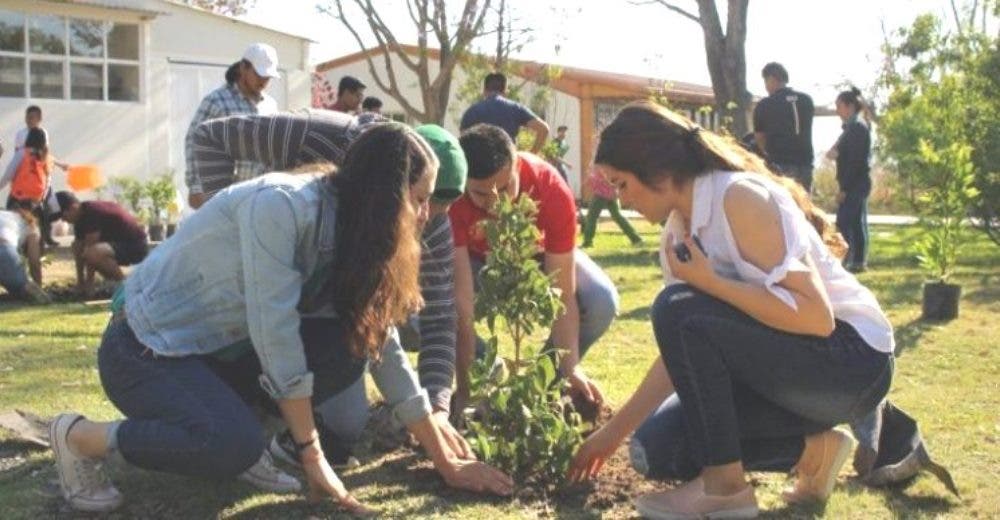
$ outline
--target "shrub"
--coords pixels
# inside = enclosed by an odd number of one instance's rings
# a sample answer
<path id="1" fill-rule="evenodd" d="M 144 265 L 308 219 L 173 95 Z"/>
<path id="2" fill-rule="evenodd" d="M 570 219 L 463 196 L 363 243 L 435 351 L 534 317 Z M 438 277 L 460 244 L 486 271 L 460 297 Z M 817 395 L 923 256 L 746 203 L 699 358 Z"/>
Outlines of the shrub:
<path id="1" fill-rule="evenodd" d="M 537 207 L 529 197 L 520 197 L 517 201 L 502 196 L 494 208 L 495 219 L 483 223 L 491 250 L 481 276 L 481 287 L 475 303 L 476 319 L 485 321 L 490 333 L 485 356 L 473 365 L 470 381 L 473 403 L 479 403 L 477 416 L 469 420 L 470 442 L 480 459 L 511 473 L 521 482 L 532 482 L 544 486 L 560 484 L 564 479 L 574 452 L 582 440 L 580 417 L 562 397 L 567 383 L 557 376 L 558 356 L 554 348 L 526 351 L 525 341 L 536 330 L 550 327 L 563 308 L 558 291 L 552 287 L 553 276 L 544 274 L 535 258 L 540 234 L 535 225 Z M 503 324 L 514 346 L 514 360 L 498 359 L 498 329 Z"/>

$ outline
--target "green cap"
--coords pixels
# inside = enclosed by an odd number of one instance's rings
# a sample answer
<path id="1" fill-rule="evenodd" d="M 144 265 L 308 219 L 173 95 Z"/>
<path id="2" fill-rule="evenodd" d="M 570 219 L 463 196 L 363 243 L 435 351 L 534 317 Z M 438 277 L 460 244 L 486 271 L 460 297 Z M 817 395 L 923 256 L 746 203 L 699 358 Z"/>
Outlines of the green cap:
<path id="1" fill-rule="evenodd" d="M 440 164 L 432 197 L 433 201 L 441 203 L 450 203 L 462 195 L 465 187 L 468 169 L 468 165 L 463 151 L 457 138 L 439 125 L 427 124 L 416 128 L 415 131 L 428 142 L 438 159 Z"/>

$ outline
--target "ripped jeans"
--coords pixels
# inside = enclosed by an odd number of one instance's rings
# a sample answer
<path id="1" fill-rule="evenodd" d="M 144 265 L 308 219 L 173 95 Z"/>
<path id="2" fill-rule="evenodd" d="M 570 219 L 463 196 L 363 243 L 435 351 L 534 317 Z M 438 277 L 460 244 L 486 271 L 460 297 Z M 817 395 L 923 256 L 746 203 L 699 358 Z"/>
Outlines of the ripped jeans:
<path id="1" fill-rule="evenodd" d="M 676 390 L 634 433 L 629 448 L 634 469 L 650 478 L 688 480 L 697 476 L 704 466 L 742 461 L 747 470 L 787 471 L 800 459 L 805 436 L 866 417 L 884 397 L 890 385 L 893 369 L 893 356 L 871 349 L 849 324 L 837 320 L 834 332 L 825 338 L 786 333 L 767 326 L 726 303 L 686 285 L 673 285 L 661 291 L 652 309 L 653 327 L 661 354 Z"/>

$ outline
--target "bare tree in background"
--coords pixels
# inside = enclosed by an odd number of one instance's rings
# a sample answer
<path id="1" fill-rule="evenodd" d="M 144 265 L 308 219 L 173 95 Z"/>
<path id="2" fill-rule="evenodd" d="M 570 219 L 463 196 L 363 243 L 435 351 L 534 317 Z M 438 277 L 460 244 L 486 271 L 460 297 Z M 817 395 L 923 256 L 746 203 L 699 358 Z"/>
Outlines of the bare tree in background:
<path id="1" fill-rule="evenodd" d="M 697 5 L 697 15 L 689 9 L 678 6 L 678 2 L 663 0 L 632 0 L 633 5 L 659 5 L 701 26 L 703 32 L 707 62 L 715 98 L 715 109 L 726 127 L 737 137 L 744 135 L 749 131 L 749 114 L 752 102 L 752 95 L 748 92 L 746 84 L 746 69 L 745 42 L 747 34 L 747 13 L 749 0 L 727 0 L 727 18 L 724 32 L 715 0 L 693 0 Z"/>
<path id="2" fill-rule="evenodd" d="M 181 0 L 186 4 L 208 10 L 218 14 L 235 17 L 245 14 L 248 10 L 254 6 L 256 0 Z"/>
<path id="3" fill-rule="evenodd" d="M 410 19 L 416 28 L 418 53 L 415 57 L 406 51 L 371 0 L 335 0 L 331 3 L 317 6 L 319 10 L 339 20 L 353 36 L 361 50 L 367 49 L 356 24 L 367 24 L 370 34 L 383 51 L 380 58 L 369 53 L 364 54 L 369 71 L 379 88 L 395 99 L 411 118 L 421 122 L 442 124 L 446 115 L 452 80 L 456 66 L 475 38 L 482 34 L 483 22 L 492 0 L 465 0 L 460 16 L 454 22 L 449 19 L 445 0 L 406 0 L 406 6 Z M 422 106 L 415 104 L 401 92 L 401 82 L 409 83 L 406 72 L 416 75 Z M 430 66 L 428 41 L 433 40 L 440 54 L 438 70 L 433 74 Z M 344 9 L 344 4 L 352 4 L 363 13 L 364 21 L 349 18 Z M 396 70 L 397 64 L 402 64 L 403 70 Z"/>

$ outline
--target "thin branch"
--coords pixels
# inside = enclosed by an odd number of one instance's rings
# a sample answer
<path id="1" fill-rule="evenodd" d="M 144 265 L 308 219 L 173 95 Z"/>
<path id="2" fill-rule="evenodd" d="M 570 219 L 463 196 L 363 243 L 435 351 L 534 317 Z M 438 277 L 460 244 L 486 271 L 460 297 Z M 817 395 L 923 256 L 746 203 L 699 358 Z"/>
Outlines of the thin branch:
<path id="1" fill-rule="evenodd" d="M 393 51 L 400 59 L 412 72 L 417 73 L 419 69 L 418 63 L 412 60 L 399 43 L 394 34 L 385 23 L 379 14 L 377 9 L 372 5 L 371 0 L 366 0 L 363 5 L 361 0 L 355 0 L 355 2 L 362 10 L 366 16 L 372 31 L 378 40 L 381 46 L 386 49 L 388 55 L 389 50 Z"/>
<path id="2" fill-rule="evenodd" d="M 660 5 L 683 16 L 696 23 L 701 23 L 701 18 L 693 13 L 664 0 L 631 0 L 630 3 L 634 5 Z"/>
<path id="3" fill-rule="evenodd" d="M 955 23 L 960 37 L 964 35 L 963 24 L 956 5 L 955 0 L 950 0 L 950 4 L 953 14 Z"/>
<path id="4" fill-rule="evenodd" d="M 388 93 L 399 102 L 407 113 L 419 119 L 425 116 L 425 113 L 418 110 L 401 94 L 395 79 L 395 75 L 388 52 L 383 53 L 386 72 L 388 79 L 384 80 L 377 71 L 370 52 L 363 52 L 369 71 L 379 88 Z M 320 11 L 340 20 L 352 35 L 360 48 L 364 51 L 368 50 L 358 32 L 344 14 L 341 0 L 335 2 L 337 13 L 333 13 L 328 7 L 320 7 Z"/>

